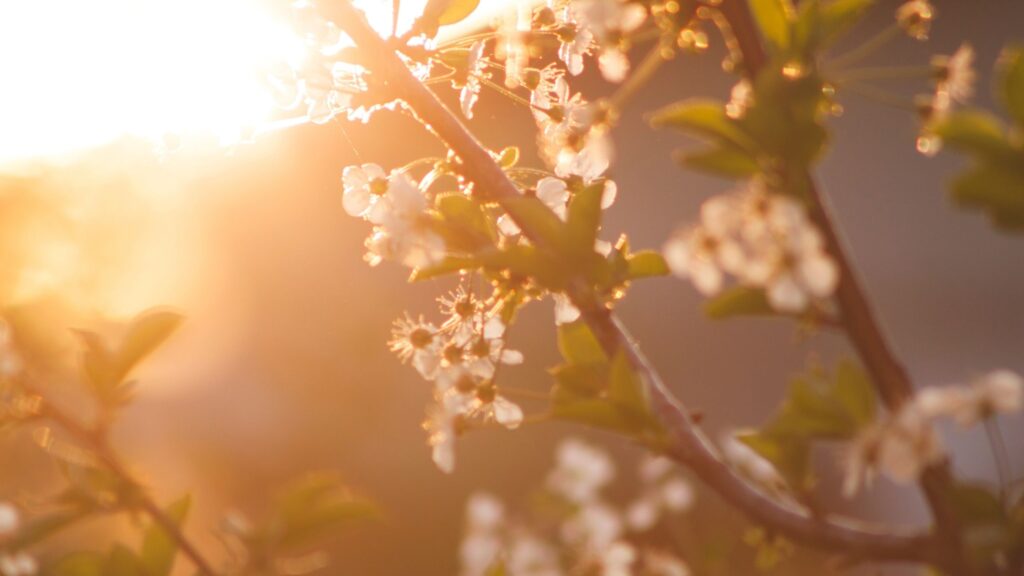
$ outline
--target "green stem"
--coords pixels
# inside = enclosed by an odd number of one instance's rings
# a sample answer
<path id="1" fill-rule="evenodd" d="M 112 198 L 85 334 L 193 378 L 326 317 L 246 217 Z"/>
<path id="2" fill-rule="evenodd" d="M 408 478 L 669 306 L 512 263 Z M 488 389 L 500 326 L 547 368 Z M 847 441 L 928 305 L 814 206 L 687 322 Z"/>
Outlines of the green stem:
<path id="1" fill-rule="evenodd" d="M 861 61 L 875 53 L 891 41 L 902 34 L 902 30 L 897 23 L 893 23 L 869 39 L 859 46 L 844 54 L 838 56 L 827 63 L 830 68 L 838 69 L 849 66 Z"/>
<path id="2" fill-rule="evenodd" d="M 985 421 L 985 430 L 997 469 L 1000 485 L 1000 496 L 1005 506 L 1011 481 L 1011 472 L 1009 462 L 1009 456 L 1005 440 L 998 422 L 994 416 Z"/>
<path id="3" fill-rule="evenodd" d="M 833 78 L 836 83 L 841 83 L 849 81 L 882 80 L 930 78 L 935 72 L 931 66 L 897 66 L 895 67 L 869 67 L 837 72 Z"/>

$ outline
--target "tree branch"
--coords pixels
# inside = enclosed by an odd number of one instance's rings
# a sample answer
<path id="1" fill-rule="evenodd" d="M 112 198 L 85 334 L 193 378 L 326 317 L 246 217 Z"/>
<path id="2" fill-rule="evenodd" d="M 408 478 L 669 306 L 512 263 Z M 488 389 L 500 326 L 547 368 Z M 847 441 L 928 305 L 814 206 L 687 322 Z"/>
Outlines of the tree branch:
<path id="1" fill-rule="evenodd" d="M 877 321 L 853 266 L 847 255 L 824 196 L 820 193 L 811 175 L 805 172 L 794 176 L 809 183 L 810 215 L 812 220 L 825 236 L 827 250 L 837 263 L 840 273 L 836 294 L 842 322 L 850 340 L 865 364 L 884 403 L 892 411 L 896 411 L 915 394 L 907 372 L 891 349 Z M 956 574 L 970 575 L 970 568 L 964 556 L 963 540 L 957 515 L 950 505 L 946 495 L 953 482 L 948 459 L 926 469 L 922 475 L 920 483 L 933 515 L 939 538 L 942 542 L 942 564 Z M 737 50 L 742 59 L 743 70 L 750 79 L 754 79 L 769 61 L 755 23 L 746 0 L 722 0 L 719 9 L 731 33 L 730 45 Z"/>
<path id="2" fill-rule="evenodd" d="M 140 486 L 116 453 L 110 446 L 104 434 L 91 429 L 49 401 L 38 387 L 23 377 L 18 384 L 24 391 L 40 399 L 39 415 L 55 423 L 91 450 L 101 464 L 126 484 L 136 487 Z M 185 556 L 189 558 L 201 576 L 215 576 L 216 572 L 212 568 L 211 564 L 188 538 L 181 529 L 145 491 L 139 490 L 139 506 L 176 544 Z"/>
<path id="3" fill-rule="evenodd" d="M 567 293 L 605 349 L 612 355 L 620 349 L 626 350 L 636 369 L 651 386 L 652 402 L 671 439 L 667 452 L 677 461 L 688 466 L 704 481 L 724 498 L 749 516 L 784 535 L 809 546 L 868 558 L 928 562 L 937 554 L 930 537 L 877 532 L 850 523 L 812 517 L 804 511 L 782 505 L 751 486 L 722 461 L 711 444 L 690 418 L 687 411 L 672 395 L 622 326 L 582 279 L 578 279 L 567 288 Z M 453 150 L 461 160 L 460 170 L 479 192 L 500 204 L 521 194 L 484 147 L 429 89 L 413 76 L 395 53 L 367 23 L 362 13 L 345 0 L 339 1 L 340 25 L 370 59 L 367 63 L 372 73 L 393 90 L 423 123 Z M 527 236 L 543 248 L 543 235 L 531 229 L 528 222 L 516 222 Z"/>

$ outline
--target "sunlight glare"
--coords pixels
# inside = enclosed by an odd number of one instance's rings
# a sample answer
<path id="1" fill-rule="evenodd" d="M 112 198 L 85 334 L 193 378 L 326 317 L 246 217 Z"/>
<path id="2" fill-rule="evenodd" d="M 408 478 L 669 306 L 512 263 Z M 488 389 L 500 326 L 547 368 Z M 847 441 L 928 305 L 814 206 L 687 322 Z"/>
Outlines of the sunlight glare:
<path id="1" fill-rule="evenodd" d="M 126 135 L 159 141 L 167 135 L 199 135 L 227 142 L 237 141 L 240 135 L 266 121 L 274 111 L 274 99 L 265 82 L 268 70 L 275 62 L 301 62 L 306 47 L 289 25 L 286 3 L 250 0 L 34 0 L 0 3 L 0 69 L 5 85 L 0 101 L 0 162 L 56 156 L 109 142 Z M 391 27 L 391 0 L 356 0 L 379 30 L 387 34 Z M 403 0 L 399 30 L 407 28 L 427 0 Z M 495 5 L 509 0 L 491 0 L 484 5 Z"/>

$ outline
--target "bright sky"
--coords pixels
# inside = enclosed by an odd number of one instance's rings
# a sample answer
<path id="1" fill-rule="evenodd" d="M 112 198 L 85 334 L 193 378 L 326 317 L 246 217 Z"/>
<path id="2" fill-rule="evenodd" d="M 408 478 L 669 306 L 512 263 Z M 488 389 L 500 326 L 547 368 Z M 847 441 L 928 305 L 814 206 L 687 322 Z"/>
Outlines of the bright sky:
<path id="1" fill-rule="evenodd" d="M 279 15 L 272 14 L 267 0 L 16 0 L 0 2 L 0 164 L 14 160 L 56 156 L 108 142 L 126 134 L 157 139 L 168 133 L 203 134 L 230 140 L 235 134 L 268 118 L 274 108 L 262 81 L 267 65 L 281 59 L 301 59 L 302 44 L 289 28 L 278 0 Z M 359 0 L 382 29 L 390 29 L 391 0 Z M 403 0 L 403 16 L 412 17 L 427 0 Z M 490 13 L 505 0 L 488 0 L 480 13 Z"/>

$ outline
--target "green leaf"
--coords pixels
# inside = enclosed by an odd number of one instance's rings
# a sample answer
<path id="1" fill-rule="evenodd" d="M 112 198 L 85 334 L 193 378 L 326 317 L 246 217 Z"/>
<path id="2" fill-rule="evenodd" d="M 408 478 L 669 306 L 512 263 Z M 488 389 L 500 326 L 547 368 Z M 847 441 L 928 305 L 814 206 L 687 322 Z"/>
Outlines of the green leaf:
<path id="1" fill-rule="evenodd" d="M 775 311 L 770 305 L 762 289 L 742 286 L 738 286 L 727 290 L 714 298 L 707 301 L 703 306 L 703 310 L 708 317 L 715 319 L 723 319 L 741 316 L 757 316 L 774 315 Z"/>
<path id="2" fill-rule="evenodd" d="M 439 194 L 435 202 L 435 206 L 444 223 L 442 233 L 448 245 L 456 250 L 473 252 L 494 244 L 496 234 L 482 205 L 471 198 L 459 193 Z"/>
<path id="3" fill-rule="evenodd" d="M 815 51 L 819 51 L 835 43 L 845 32 L 862 19 L 876 0 L 834 0 L 830 1 L 809 1 L 800 3 L 797 27 L 799 39 L 793 41 L 809 56 Z"/>
<path id="4" fill-rule="evenodd" d="M 858 427 L 864 427 L 874 422 L 876 417 L 877 403 L 875 390 L 869 378 L 859 366 L 850 360 L 842 360 L 838 366 L 835 376 L 835 394 L 837 398 L 851 416 Z"/>
<path id="5" fill-rule="evenodd" d="M 628 255 L 626 258 L 628 269 L 628 278 L 631 280 L 653 277 L 665 276 L 669 274 L 669 269 L 663 257 L 659 252 L 651 250 L 645 250 Z"/>
<path id="6" fill-rule="evenodd" d="M 841 34 L 860 21 L 871 7 L 875 4 L 877 0 L 833 0 L 822 5 L 821 9 L 820 24 L 823 30 L 822 35 L 829 44 Z"/>
<path id="7" fill-rule="evenodd" d="M 479 5 L 480 0 L 447 0 L 445 7 L 438 18 L 439 25 L 449 25 L 457 23 L 465 19 L 473 13 Z"/>
<path id="8" fill-rule="evenodd" d="M 1005 48 L 1000 58 L 1000 65 L 1002 80 L 1002 97 L 1009 112 L 1019 127 L 1024 128 L 1024 48 L 1017 46 Z"/>
<path id="9" fill-rule="evenodd" d="M 502 199 L 501 205 L 521 229 L 530 231 L 540 236 L 540 241 L 551 247 L 561 247 L 563 243 L 563 232 L 565 225 L 551 209 L 546 206 L 543 202 L 534 196 L 522 196 Z"/>
<path id="10" fill-rule="evenodd" d="M 605 361 L 596 363 L 559 365 L 550 371 L 560 385 L 574 394 L 584 397 L 595 397 L 607 387 L 609 376 L 609 366 Z"/>
<path id="11" fill-rule="evenodd" d="M 167 576 L 171 573 L 178 550 L 177 542 L 163 527 L 155 523 L 146 530 L 144 535 L 141 553 L 141 561 L 148 576 Z M 166 516 L 180 529 L 183 524 L 191 506 L 191 497 L 186 495 L 169 506 L 165 511 Z"/>
<path id="12" fill-rule="evenodd" d="M 973 168 L 958 176 L 952 185 L 952 196 L 956 202 L 966 207 L 975 207 L 984 210 L 998 227 L 1018 232 L 1024 230 L 1024 175 L 1008 167 L 993 165 L 981 165 Z"/>
<path id="13" fill-rule="evenodd" d="M 355 497 L 335 475 L 327 473 L 310 474 L 291 485 L 283 494 L 278 503 L 274 530 L 279 547 L 294 549 L 301 548 L 335 533 L 340 529 L 351 525 L 353 521 L 371 519 L 380 515 L 377 509 L 371 502 Z"/>
<path id="14" fill-rule="evenodd" d="M 631 363 L 624 350 L 620 349 L 615 356 L 611 364 L 609 381 L 608 398 L 631 417 L 641 420 L 646 420 L 650 418 L 650 413 L 647 392 L 642 381 L 634 371 Z"/>
<path id="15" fill-rule="evenodd" d="M 799 491 L 805 491 L 810 485 L 812 481 L 810 470 L 810 445 L 806 440 L 795 438 L 783 438 L 770 433 L 751 431 L 737 434 L 736 439 L 745 444 L 758 454 L 773 464 L 776 469 L 791 487 Z"/>
<path id="16" fill-rule="evenodd" d="M 106 559 L 104 555 L 96 552 L 86 551 L 88 552 L 75 552 L 62 557 L 53 567 L 49 572 L 54 576 L 106 576 L 105 571 Z"/>
<path id="17" fill-rule="evenodd" d="M 842 361 L 831 378 L 819 373 L 814 373 L 792 380 L 787 396 L 779 413 L 763 431 L 777 437 L 813 440 L 841 440 L 851 438 L 874 421 L 876 405 L 875 393 L 870 381 L 857 365 L 849 361 Z"/>
<path id="18" fill-rule="evenodd" d="M 566 223 L 569 240 L 569 250 L 575 256 L 579 256 L 594 253 L 594 245 L 600 228 L 602 212 L 601 205 L 605 187 L 605 181 L 599 181 L 577 191 L 573 196 L 568 207 Z"/>
<path id="19" fill-rule="evenodd" d="M 822 79 L 807 65 L 805 76 L 788 77 L 783 74 L 783 63 L 775 62 L 759 74 L 753 83 L 754 98 L 744 115 L 736 121 L 737 127 L 755 141 L 761 153 L 770 155 L 781 161 L 793 171 L 809 165 L 820 157 L 828 140 L 828 134 L 821 121 L 823 106 Z"/>
<path id="20" fill-rule="evenodd" d="M 551 290 L 560 290 L 564 288 L 570 271 L 563 265 L 554 259 L 550 253 L 539 250 L 533 245 L 516 244 L 499 251 L 485 251 L 476 256 L 485 268 L 495 271 L 507 271 L 512 275 L 524 278 L 533 278 L 542 286 Z"/>
<path id="21" fill-rule="evenodd" d="M 957 518 L 964 527 L 965 539 L 975 561 L 987 568 L 983 573 L 996 573 L 991 565 L 992 558 L 1005 553 L 1020 545 L 1020 540 L 998 496 L 990 490 L 980 484 L 957 483 L 947 492 L 946 497 L 957 514 Z"/>
<path id="22" fill-rule="evenodd" d="M 954 112 L 944 120 L 933 125 L 929 126 L 929 130 L 941 139 L 944 144 L 980 158 L 992 157 L 997 160 L 1003 158 L 1019 161 L 1019 153 L 1013 150 L 1008 142 L 998 119 L 989 113 L 978 110 L 964 110 Z"/>
<path id="23" fill-rule="evenodd" d="M 498 164 L 504 169 L 512 168 L 518 163 L 520 156 L 520 151 L 518 147 L 514 146 L 510 146 L 503 149 L 500 153 L 497 160 Z"/>
<path id="24" fill-rule="evenodd" d="M 571 364 L 593 364 L 608 363 L 608 358 L 599 342 L 587 324 L 582 320 L 558 326 L 558 347 L 563 357 Z"/>
<path id="25" fill-rule="evenodd" d="M 714 148 L 693 152 L 681 152 L 676 154 L 676 159 L 681 165 L 696 170 L 710 173 L 722 177 L 734 179 L 745 179 L 751 177 L 759 172 L 760 167 L 756 159 L 745 151 L 735 146 L 727 145 L 720 145 Z"/>
<path id="26" fill-rule="evenodd" d="M 175 312 L 164 310 L 151 310 L 141 314 L 131 324 L 118 352 L 117 357 L 120 380 L 126 378 L 133 368 L 158 348 L 178 329 L 185 317 Z"/>
<path id="27" fill-rule="evenodd" d="M 789 46 L 789 25 L 794 11 L 792 6 L 788 0 L 749 0 L 749 4 L 754 17 L 763 36 L 780 52 Z"/>
<path id="28" fill-rule="evenodd" d="M 578 422 L 598 428 L 628 432 L 634 431 L 635 427 L 622 413 L 618 408 L 606 400 L 597 398 L 580 397 L 559 385 L 555 385 L 552 389 L 552 399 L 551 412 L 556 418 Z"/>
<path id="29" fill-rule="evenodd" d="M 149 571 L 147 567 L 143 565 L 142 560 L 133 552 L 122 544 L 115 544 L 109 552 L 105 562 L 104 576 L 157 576 L 157 574 Z"/>
<path id="30" fill-rule="evenodd" d="M 688 99 L 670 105 L 654 113 L 649 122 L 655 127 L 673 127 L 713 141 L 726 142 L 742 150 L 753 151 L 757 149 L 755 144 L 747 134 L 725 113 L 724 104 L 719 101 L 706 99 Z"/>

